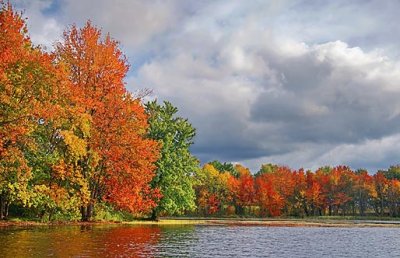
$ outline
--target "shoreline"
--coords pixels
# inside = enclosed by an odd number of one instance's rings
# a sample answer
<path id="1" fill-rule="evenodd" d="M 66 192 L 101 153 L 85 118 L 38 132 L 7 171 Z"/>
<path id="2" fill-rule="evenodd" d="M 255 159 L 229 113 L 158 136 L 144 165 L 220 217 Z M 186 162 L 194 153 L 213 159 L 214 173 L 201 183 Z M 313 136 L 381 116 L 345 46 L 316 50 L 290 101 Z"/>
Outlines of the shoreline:
<path id="1" fill-rule="evenodd" d="M 212 218 L 208 219 L 200 218 L 183 219 L 179 218 L 168 218 L 166 219 L 161 219 L 158 221 L 141 221 L 123 222 L 124 224 L 137 225 L 143 224 L 154 225 L 199 225 L 210 226 L 214 225 L 223 226 L 259 226 L 282 227 L 341 227 L 345 228 L 350 227 L 396 227 L 400 228 L 400 221 L 392 220 L 360 220 L 356 219 L 352 220 L 328 219 L 288 219 L 284 218 L 280 219 L 238 219 Z"/>
<path id="2" fill-rule="evenodd" d="M 164 226 L 183 225 L 222 226 L 255 226 L 278 227 L 333 227 L 344 228 L 355 227 L 359 228 L 366 227 L 381 227 L 400 228 L 400 220 L 394 220 L 354 219 L 332 219 L 328 218 L 318 219 L 276 218 L 259 219 L 257 218 L 161 218 L 157 221 L 145 220 L 126 221 L 122 222 L 106 221 L 95 221 L 91 222 L 69 221 L 48 222 L 26 221 L 0 221 L 0 231 L 2 228 L 15 227 L 60 226 L 93 226 L 116 225 L 129 225 L 133 226 L 138 225 L 155 225 Z"/>

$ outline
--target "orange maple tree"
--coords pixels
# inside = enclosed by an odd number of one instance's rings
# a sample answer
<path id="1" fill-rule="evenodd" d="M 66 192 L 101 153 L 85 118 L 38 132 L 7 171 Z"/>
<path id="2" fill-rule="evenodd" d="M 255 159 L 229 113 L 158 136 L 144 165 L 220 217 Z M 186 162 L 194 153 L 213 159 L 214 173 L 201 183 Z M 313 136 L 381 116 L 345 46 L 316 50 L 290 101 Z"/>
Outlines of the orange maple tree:
<path id="1" fill-rule="evenodd" d="M 47 110 L 51 109 L 53 98 L 55 94 L 53 87 L 57 81 L 55 69 L 52 63 L 52 55 L 44 53 L 40 48 L 33 46 L 27 33 L 26 25 L 20 13 L 15 12 L 10 4 L 2 4 L 0 12 L 0 168 L 0 218 L 6 217 L 9 204 L 13 201 L 18 201 L 25 205 L 29 204 L 30 194 L 27 188 L 31 176 L 31 169 L 24 154 L 28 150 L 33 150 L 35 146 L 32 133 L 52 114 Z"/>
<path id="2" fill-rule="evenodd" d="M 81 30 L 74 25 L 64 33 L 64 41 L 56 45 L 56 53 L 58 62 L 66 64 L 74 93 L 73 103 L 81 108 L 82 112 L 90 116 L 90 132 L 87 137 L 87 146 L 86 155 L 79 160 L 83 175 L 89 182 L 90 200 L 89 204 L 81 207 L 82 219 L 87 221 L 92 215 L 94 203 L 101 199 L 109 202 L 120 208 L 135 212 L 146 212 L 156 205 L 156 201 L 159 196 L 157 189 L 151 190 L 149 184 L 154 175 L 154 163 L 158 156 L 158 144 L 154 141 L 145 138 L 145 134 L 148 127 L 146 114 L 139 100 L 135 98 L 126 90 L 124 80 L 129 67 L 125 57 L 118 46 L 118 42 L 114 40 L 108 35 L 102 38 L 101 31 L 88 22 Z"/>

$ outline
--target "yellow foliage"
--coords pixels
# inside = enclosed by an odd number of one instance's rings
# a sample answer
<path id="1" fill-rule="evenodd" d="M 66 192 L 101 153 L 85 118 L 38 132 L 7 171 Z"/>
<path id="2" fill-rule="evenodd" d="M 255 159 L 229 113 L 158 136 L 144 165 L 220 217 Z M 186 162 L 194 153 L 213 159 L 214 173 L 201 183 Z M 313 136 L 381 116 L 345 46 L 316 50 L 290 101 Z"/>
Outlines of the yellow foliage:
<path id="1" fill-rule="evenodd" d="M 65 143 L 68 147 L 68 149 L 72 155 L 73 156 L 77 158 L 79 158 L 85 156 L 87 152 L 87 144 L 85 140 L 80 138 L 75 135 L 72 131 L 65 130 L 60 132 L 63 138 Z"/>
<path id="2" fill-rule="evenodd" d="M 84 114 L 80 114 L 79 117 L 80 119 L 77 121 L 78 123 L 79 128 L 85 138 L 90 137 L 91 121 L 91 117 L 89 114 L 83 113 Z"/>
<path id="3" fill-rule="evenodd" d="M 240 176 L 246 176 L 251 175 L 251 173 L 249 169 L 239 164 L 235 165 L 235 168 L 238 172 Z"/>
<path id="4" fill-rule="evenodd" d="M 213 165 L 209 164 L 205 164 L 203 168 L 203 170 L 204 170 L 207 177 L 212 178 L 217 178 L 219 174 L 219 171 L 215 169 Z"/>

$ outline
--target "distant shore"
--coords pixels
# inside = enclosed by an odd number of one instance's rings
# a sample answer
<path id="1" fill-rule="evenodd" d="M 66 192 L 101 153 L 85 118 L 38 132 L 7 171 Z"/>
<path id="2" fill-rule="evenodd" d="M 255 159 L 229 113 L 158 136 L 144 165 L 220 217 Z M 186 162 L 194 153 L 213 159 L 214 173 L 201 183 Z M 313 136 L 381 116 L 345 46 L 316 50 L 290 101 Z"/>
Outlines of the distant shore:
<path id="1" fill-rule="evenodd" d="M 264 219 L 252 218 L 179 218 L 164 218 L 157 221 L 140 221 L 124 222 L 127 224 L 143 224 L 166 225 L 210 225 L 233 226 L 261 226 L 284 227 L 400 227 L 400 220 L 391 220 L 347 219 L 317 219 L 309 218 L 306 219 L 278 218 L 279 219 L 271 218 Z"/>
<path id="2" fill-rule="evenodd" d="M 254 218 L 178 218 L 172 217 L 170 218 L 162 218 L 157 221 L 145 220 L 138 220 L 122 222 L 104 221 L 83 222 L 75 221 L 48 222 L 26 221 L 0 221 L 0 231 L 2 227 L 20 227 L 43 226 L 62 226 L 66 225 L 77 226 L 89 226 L 112 225 L 200 225 L 237 226 L 259 226 L 282 227 L 396 227 L 400 228 L 400 220 L 370 219 L 353 219 L 309 218 L 268 218 L 264 219 Z"/>

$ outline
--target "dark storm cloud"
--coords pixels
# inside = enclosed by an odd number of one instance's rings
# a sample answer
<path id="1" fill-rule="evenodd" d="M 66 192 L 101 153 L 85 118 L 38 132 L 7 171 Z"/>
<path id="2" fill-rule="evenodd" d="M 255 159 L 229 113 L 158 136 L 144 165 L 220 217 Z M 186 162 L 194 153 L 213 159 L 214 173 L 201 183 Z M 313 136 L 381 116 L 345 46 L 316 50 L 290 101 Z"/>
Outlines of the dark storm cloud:
<path id="1" fill-rule="evenodd" d="M 270 62 L 270 66 L 279 71 L 283 76 L 280 90 L 274 94 L 268 92 L 260 94 L 251 109 L 251 119 L 256 122 L 282 122 L 282 127 L 277 130 L 289 136 L 289 141 L 301 141 L 339 143 L 350 143 L 357 142 L 367 139 L 375 139 L 398 132 L 400 128 L 400 120 L 397 113 L 399 108 L 397 101 L 400 95 L 400 90 L 396 87 L 384 90 L 384 85 L 392 84 L 391 80 L 398 81 L 398 75 L 393 77 L 388 76 L 387 72 L 394 72 L 397 67 L 389 67 L 387 71 L 381 68 L 388 64 L 378 56 L 369 56 L 356 49 L 352 49 L 340 42 L 321 45 L 316 48 L 308 50 L 305 54 L 294 58 L 283 58 L 280 63 Z M 375 69 L 378 69 L 374 78 L 370 78 Z"/>

